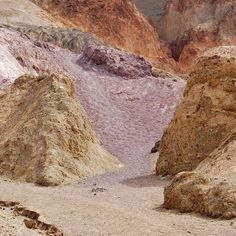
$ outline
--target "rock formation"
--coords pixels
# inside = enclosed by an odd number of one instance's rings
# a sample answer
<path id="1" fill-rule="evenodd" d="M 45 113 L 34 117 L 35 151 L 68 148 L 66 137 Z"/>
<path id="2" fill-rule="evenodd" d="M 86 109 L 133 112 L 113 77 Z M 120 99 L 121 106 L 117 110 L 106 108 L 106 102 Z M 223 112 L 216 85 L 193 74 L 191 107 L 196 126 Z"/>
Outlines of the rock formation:
<path id="1" fill-rule="evenodd" d="M 0 127 L 1 132 L 0 139 L 0 174 L 15 179 L 31 182 L 42 185 L 56 185 L 79 181 L 83 179 L 110 171 L 118 170 L 121 166 L 119 162 L 101 147 L 95 133 L 92 129 L 85 112 L 82 107 L 76 99 L 76 93 L 72 82 L 69 78 L 54 75 L 37 77 L 23 76 L 17 79 L 12 85 L 1 92 L 0 99 L 1 110 L 0 115 L 1 124 Z"/>
<path id="2" fill-rule="evenodd" d="M 106 43 L 132 53 L 143 56 L 159 67 L 170 70 L 170 64 L 177 69 L 174 61 L 167 57 L 167 55 L 163 52 L 162 47 L 155 29 L 143 15 L 136 8 L 132 0 L 124 1 L 119 0 L 105 1 L 90 0 L 84 1 L 78 1 L 72 0 L 68 1 L 62 0 L 57 1 L 49 0 L 31 0 L 45 9 L 62 22 L 69 26 L 75 27 L 91 34 L 99 38 Z"/>
<path id="3" fill-rule="evenodd" d="M 171 76 L 154 71 L 149 62 L 138 56 L 127 53 L 123 51 L 105 46 L 90 46 L 79 55 L 68 50 L 54 45 L 35 40 L 10 28 L 2 27 L 0 30 L 0 47 L 5 49 L 2 53 L 4 60 L 0 62 L 0 74 L 4 75 L 2 79 L 3 84 L 0 84 L 1 88 L 7 84 L 12 82 L 18 77 L 25 74 L 39 75 L 56 73 L 69 76 L 74 82 L 79 100 L 86 111 L 95 130 L 104 147 L 124 164 L 123 173 L 115 176 L 122 179 L 126 177 L 132 178 L 138 175 L 139 171 L 145 172 L 153 170 L 153 164 L 146 157 L 149 153 L 156 140 L 160 139 L 164 129 L 170 121 L 177 105 L 181 100 L 185 82 L 176 76 Z M 16 72 L 13 70 L 19 68 Z"/>
<path id="4" fill-rule="evenodd" d="M 178 107 L 173 120 L 165 132 L 161 141 L 160 152 L 160 157 L 156 166 L 157 174 L 168 175 L 172 175 L 178 173 L 170 184 L 165 189 L 165 196 L 164 207 L 173 209 L 177 209 L 183 212 L 197 212 L 214 217 L 220 217 L 229 218 L 236 217 L 236 186 L 234 181 L 236 174 L 236 84 L 236 47 L 229 47 L 216 48 L 206 52 L 202 57 L 198 59 L 195 69 L 191 74 L 191 78 L 188 82 L 184 95 L 184 99 L 180 106 Z"/>
<path id="5" fill-rule="evenodd" d="M 165 15 L 159 20 L 157 28 L 160 38 L 171 44 L 173 57 L 180 62 L 182 67 L 186 72 L 190 69 L 195 58 L 207 49 L 210 48 L 221 45 L 235 45 L 236 41 L 236 5 L 235 0 L 197 0 L 199 1 L 191 0 L 171 0 L 167 6 Z"/>
<path id="6" fill-rule="evenodd" d="M 82 57 L 78 60 L 78 64 L 82 65 L 86 69 L 90 69 L 95 66 L 101 70 L 101 71 L 110 73 L 114 75 L 120 76 L 127 79 L 135 79 L 142 78 L 150 76 L 153 76 L 152 69 L 152 65 L 142 57 L 136 56 L 132 54 L 126 54 L 121 51 L 111 48 L 104 46 L 98 47 L 94 46 L 90 46 L 85 49 L 82 55 Z"/>
<path id="7" fill-rule="evenodd" d="M 170 185 L 165 188 L 165 198 L 164 207 L 173 209 L 177 209 L 182 212 L 196 212 L 213 217 L 222 217 L 228 219 L 236 217 L 236 186 L 235 182 L 236 172 L 236 133 L 234 129 L 231 135 L 227 138 L 203 161 L 199 165 L 193 172 L 182 172 L 176 175 Z"/>
<path id="8" fill-rule="evenodd" d="M 235 100 L 236 52 L 236 47 L 231 46 L 214 49 L 209 51 L 199 59 L 193 71 L 190 75 L 190 79 L 187 84 L 187 87 L 184 93 L 184 99 L 176 111 L 173 120 L 165 131 L 160 144 L 160 156 L 156 166 L 157 175 L 173 175 L 182 171 L 187 171 L 192 170 L 229 136 L 236 125 Z"/>

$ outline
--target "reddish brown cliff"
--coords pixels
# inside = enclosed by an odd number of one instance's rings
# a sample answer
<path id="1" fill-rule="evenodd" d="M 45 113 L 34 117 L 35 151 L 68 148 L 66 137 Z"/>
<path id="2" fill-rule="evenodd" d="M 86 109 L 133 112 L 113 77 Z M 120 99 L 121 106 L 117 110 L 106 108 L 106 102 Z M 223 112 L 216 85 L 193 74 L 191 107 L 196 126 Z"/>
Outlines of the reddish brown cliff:
<path id="1" fill-rule="evenodd" d="M 136 8 L 132 0 L 125 1 L 123 0 L 102 1 L 92 0 L 83 1 L 73 0 L 48 0 L 37 1 L 39 0 L 32 0 L 37 4 L 50 12 L 54 16 L 66 25 L 78 28 L 85 32 L 88 32 L 96 36 L 112 46 L 117 47 L 136 54 L 141 55 L 153 62 L 155 65 L 166 68 L 166 62 L 171 64 L 167 57 L 161 48 L 161 45 L 156 30 L 142 14 Z"/>
<path id="2" fill-rule="evenodd" d="M 173 57 L 179 61 L 184 70 L 188 71 L 191 66 L 194 59 L 200 54 L 209 48 L 221 45 L 235 45 L 236 41 L 236 0 L 171 0 L 166 8 L 166 14 L 162 17 L 158 23 L 158 30 L 160 38 L 170 43 L 172 49 Z"/>

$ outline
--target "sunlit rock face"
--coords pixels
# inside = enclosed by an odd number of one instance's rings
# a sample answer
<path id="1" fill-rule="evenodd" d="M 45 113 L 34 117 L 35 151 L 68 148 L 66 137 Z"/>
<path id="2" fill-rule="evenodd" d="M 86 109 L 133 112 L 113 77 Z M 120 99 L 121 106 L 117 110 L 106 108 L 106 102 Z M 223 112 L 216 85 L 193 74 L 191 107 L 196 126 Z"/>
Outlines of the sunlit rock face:
<path id="1" fill-rule="evenodd" d="M 160 157 L 157 163 L 156 168 L 157 174 L 166 175 L 175 175 L 171 183 L 165 188 L 164 197 L 164 207 L 171 209 L 176 209 L 182 212 L 196 212 L 213 217 L 222 217 L 228 219 L 232 218 L 236 216 L 236 196 L 234 176 L 236 175 L 236 107 L 235 99 L 236 95 L 236 48 L 232 46 L 230 47 L 221 47 L 209 50 L 203 56 L 199 58 L 190 76 L 184 95 L 183 101 L 178 108 L 172 121 L 166 130 L 161 141 L 160 150 Z"/>

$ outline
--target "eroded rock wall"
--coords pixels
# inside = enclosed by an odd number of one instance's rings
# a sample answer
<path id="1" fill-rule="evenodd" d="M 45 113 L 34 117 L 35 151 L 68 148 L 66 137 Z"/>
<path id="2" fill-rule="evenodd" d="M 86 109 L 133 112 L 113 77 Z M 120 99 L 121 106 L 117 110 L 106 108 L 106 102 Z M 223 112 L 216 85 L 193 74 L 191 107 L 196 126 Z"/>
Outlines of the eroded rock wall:
<path id="1" fill-rule="evenodd" d="M 161 44 L 154 26 L 149 23 L 148 19 L 139 12 L 132 0 L 125 1 L 121 0 L 103 1 L 92 0 L 82 1 L 73 0 L 67 1 L 62 0 L 58 1 L 49 0 L 51 1 L 42 1 L 32 0 L 37 4 L 45 9 L 53 15 L 53 16 L 69 26 L 75 27 L 85 32 L 87 32 L 99 38 L 109 45 L 122 49 L 129 52 L 143 56 L 152 62 L 158 67 L 169 70 L 178 69 L 174 61 L 167 56 L 162 48 L 165 46 Z"/>
<path id="2" fill-rule="evenodd" d="M 236 47 L 220 47 L 208 51 L 199 59 L 194 70 L 191 74 L 191 78 L 188 82 L 183 102 L 177 109 L 175 116 L 171 123 L 165 132 L 160 144 L 160 157 L 156 165 L 157 174 L 170 175 L 177 174 L 169 185 L 165 188 L 164 197 L 164 207 L 170 209 L 176 209 L 182 212 L 196 212 L 213 217 L 222 217 L 228 219 L 236 217 L 236 188 L 235 184 L 236 166 Z"/>
<path id="3" fill-rule="evenodd" d="M 232 131 L 236 124 L 235 82 L 236 72 L 236 48 L 228 46 L 210 50 L 198 60 L 194 70 L 191 74 L 184 93 L 184 99 L 176 111 L 173 120 L 165 131 L 161 141 L 160 150 L 160 155 L 156 167 L 157 175 L 173 175 L 183 171 L 192 170 L 214 150 Z"/>

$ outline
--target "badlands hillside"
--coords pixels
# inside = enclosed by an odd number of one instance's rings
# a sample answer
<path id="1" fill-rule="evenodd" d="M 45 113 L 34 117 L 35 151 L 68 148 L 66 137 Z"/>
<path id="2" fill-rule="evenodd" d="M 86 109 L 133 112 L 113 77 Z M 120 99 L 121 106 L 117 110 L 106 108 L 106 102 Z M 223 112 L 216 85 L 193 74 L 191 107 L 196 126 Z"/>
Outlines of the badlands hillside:
<path id="1" fill-rule="evenodd" d="M 154 236 L 217 235 L 235 236 L 236 232 L 236 186 L 235 182 L 236 156 L 236 18 L 236 0 L 195 1 L 161 0 L 132 1 L 114 0 L 89 0 L 85 1 L 77 0 L 0 0 L 0 190 L 0 236 L 29 236 L 40 235 L 63 236 L 150 235 Z"/>

